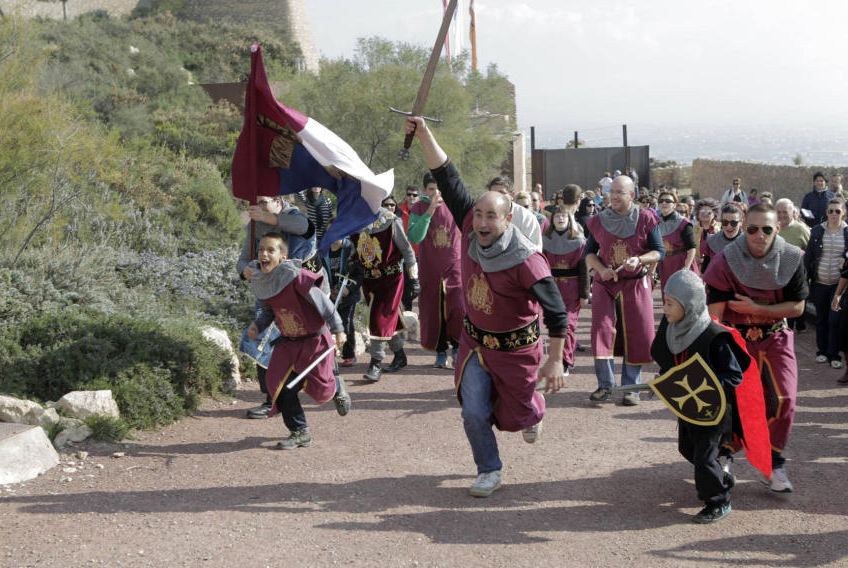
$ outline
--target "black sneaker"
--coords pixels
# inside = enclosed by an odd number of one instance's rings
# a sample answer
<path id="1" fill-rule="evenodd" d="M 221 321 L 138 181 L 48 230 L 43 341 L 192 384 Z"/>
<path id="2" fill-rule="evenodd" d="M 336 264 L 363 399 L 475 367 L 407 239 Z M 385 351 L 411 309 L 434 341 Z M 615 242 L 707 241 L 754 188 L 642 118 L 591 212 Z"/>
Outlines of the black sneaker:
<path id="1" fill-rule="evenodd" d="M 347 415 L 351 408 L 351 398 L 345 387 L 343 379 L 339 376 L 339 390 L 334 394 L 333 400 L 337 413 L 341 416 Z"/>
<path id="2" fill-rule="evenodd" d="M 250 419 L 261 419 L 268 418 L 269 414 L 271 410 L 272 406 L 271 402 L 266 402 L 256 407 L 252 408 L 247 411 L 247 417 Z"/>
<path id="3" fill-rule="evenodd" d="M 589 399 L 595 402 L 601 402 L 610 400 L 611 396 L 611 389 L 601 387 L 595 390 L 594 392 L 590 394 Z"/>
<path id="4" fill-rule="evenodd" d="M 372 359 L 369 364 L 368 368 L 366 372 L 363 376 L 367 381 L 376 382 L 380 380 L 382 374 L 382 370 L 380 362 L 376 360 Z"/>
<path id="5" fill-rule="evenodd" d="M 392 361 L 389 366 L 382 370 L 385 372 L 388 373 L 396 372 L 403 368 L 408 364 L 406 355 L 404 350 L 400 349 L 399 351 L 394 352 L 394 356 Z"/>
<path id="6" fill-rule="evenodd" d="M 707 505 L 691 519 L 693 522 L 699 524 L 707 524 L 715 522 L 729 515 L 731 511 L 731 506 L 729 502 L 719 505 Z"/>

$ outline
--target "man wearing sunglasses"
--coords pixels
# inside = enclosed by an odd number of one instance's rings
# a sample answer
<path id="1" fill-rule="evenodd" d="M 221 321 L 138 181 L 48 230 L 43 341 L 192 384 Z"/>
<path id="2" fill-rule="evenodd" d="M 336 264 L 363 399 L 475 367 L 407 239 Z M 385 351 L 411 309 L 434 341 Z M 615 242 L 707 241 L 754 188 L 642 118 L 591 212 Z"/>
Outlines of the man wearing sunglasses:
<path id="1" fill-rule="evenodd" d="M 703 278 L 707 286 L 709 312 L 725 324 L 738 329 L 745 341 L 749 353 L 758 364 L 763 386 L 772 452 L 772 473 L 769 485 L 774 492 L 790 492 L 794 489 L 785 472 L 783 451 L 788 441 L 794 416 L 798 373 L 793 334 L 785 319 L 802 315 L 808 289 L 802 251 L 778 236 L 777 214 L 771 205 L 759 204 L 749 209 L 744 221 L 744 238 L 736 239 L 712 260 Z"/>
<path id="2" fill-rule="evenodd" d="M 742 211 L 736 206 L 731 204 L 727 204 L 722 207 L 720 215 L 720 221 L 721 229 L 718 233 L 711 235 L 707 238 L 706 245 L 703 249 L 703 258 L 701 266 L 701 273 L 705 272 L 711 260 L 721 252 L 741 234 L 742 226 Z"/>

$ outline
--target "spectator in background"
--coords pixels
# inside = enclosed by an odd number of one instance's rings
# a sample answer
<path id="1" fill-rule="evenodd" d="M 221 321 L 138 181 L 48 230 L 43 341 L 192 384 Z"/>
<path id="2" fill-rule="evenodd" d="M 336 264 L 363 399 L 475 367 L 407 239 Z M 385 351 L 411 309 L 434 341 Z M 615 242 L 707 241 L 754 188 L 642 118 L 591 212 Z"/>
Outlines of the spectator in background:
<path id="1" fill-rule="evenodd" d="M 798 211 L 793 202 L 787 198 L 782 198 L 777 201 L 775 205 L 780 231 L 780 236 L 788 243 L 805 250 L 810 240 L 810 228 L 805 224 L 797 220 L 798 215 Z M 788 326 L 797 333 L 801 333 L 806 331 L 806 324 L 804 314 L 796 318 L 788 318 Z"/>
<path id="2" fill-rule="evenodd" d="M 522 191 L 515 194 L 515 203 L 529 210 L 536 218 L 542 231 L 544 231 L 548 222 L 546 217 L 532 208 L 532 201 L 531 194 L 524 191 Z"/>
<path id="3" fill-rule="evenodd" d="M 721 204 L 732 202 L 738 202 L 747 205 L 748 201 L 746 193 L 742 190 L 741 183 L 741 178 L 738 177 L 733 179 L 731 188 L 727 189 L 724 193 L 721 199 Z"/>
<path id="4" fill-rule="evenodd" d="M 827 187 L 827 180 L 821 172 L 814 173 L 814 189 L 805 195 L 802 201 L 801 208 L 801 216 L 811 228 L 827 221 L 827 210 L 829 201 L 836 196 Z"/>
<path id="5" fill-rule="evenodd" d="M 639 177 L 635 169 L 630 167 L 626 167 L 626 175 L 631 178 L 634 183 L 635 196 L 638 200 L 639 194 Z"/>
<path id="6" fill-rule="evenodd" d="M 295 199 L 299 205 L 306 208 L 306 214 L 308 218 L 312 223 L 314 227 L 318 243 L 320 244 L 330 220 L 333 215 L 333 206 L 329 199 L 323 195 L 323 189 L 319 187 L 313 187 L 299 193 Z"/>
<path id="7" fill-rule="evenodd" d="M 609 194 L 611 185 L 613 180 L 611 176 L 610 177 L 610 172 L 604 172 L 603 176 L 598 182 L 598 186 L 600 187 L 602 195 L 606 195 Z"/>
<path id="8" fill-rule="evenodd" d="M 583 229 L 584 235 L 588 236 L 589 234 L 586 222 L 591 217 L 597 214 L 598 209 L 593 200 L 588 197 L 583 197 L 580 201 L 577 213 L 575 217 L 577 221 Z"/>
<path id="9" fill-rule="evenodd" d="M 748 206 L 750 207 L 759 203 L 758 189 L 754 188 L 751 188 L 747 201 Z"/>
<path id="10" fill-rule="evenodd" d="M 419 201 L 419 188 L 413 185 L 408 185 L 406 189 L 405 198 L 393 209 L 389 210 L 401 218 L 404 231 L 407 235 L 409 230 L 410 212 L 413 205 Z M 414 293 L 411 280 L 408 273 L 404 271 L 404 287 L 402 299 L 402 304 L 405 311 L 412 311 L 412 306 Z M 419 244 L 412 244 L 413 251 L 417 258 L 420 256 Z"/>
<path id="11" fill-rule="evenodd" d="M 810 298 L 816 307 L 816 323 L 817 363 L 829 363 L 835 369 L 843 368 L 843 363 L 839 354 L 841 343 L 841 336 L 839 326 L 839 314 L 830 309 L 840 276 L 848 251 L 848 226 L 845 222 L 845 201 L 839 198 L 834 198 L 829 201 L 826 212 L 827 221 L 812 228 L 809 243 L 804 255 L 804 262 L 810 284 Z"/>
<path id="12" fill-rule="evenodd" d="M 848 287 L 848 262 L 842 271 L 840 277 L 834 297 L 831 305 L 831 309 L 839 314 L 839 329 L 844 330 L 848 329 L 848 301 L 845 301 L 845 292 Z M 842 336 L 842 351 L 846 356 L 848 360 L 848 332 L 843 331 Z M 841 378 L 836 381 L 840 384 L 848 386 L 848 366 L 845 366 L 846 370 Z"/>
<path id="13" fill-rule="evenodd" d="M 773 206 L 772 195 L 770 192 L 762 192 L 760 196 L 759 203 L 761 203 Z"/>
<path id="14" fill-rule="evenodd" d="M 543 214 L 542 209 L 542 205 L 543 199 L 541 193 L 537 191 L 530 192 L 531 204 L 531 210 L 537 213 Z"/>
<path id="15" fill-rule="evenodd" d="M 701 266 L 707 239 L 710 235 L 715 234 L 721 229 L 721 223 L 717 220 L 718 204 L 713 198 L 705 198 L 696 203 L 693 216 L 695 220 L 694 227 L 694 232 L 695 240 L 698 250 L 696 261 L 699 267 Z"/>
<path id="16" fill-rule="evenodd" d="M 845 199 L 846 197 L 842 184 L 842 174 L 838 173 L 834 173 L 831 178 L 831 182 L 830 187 L 832 192 L 838 197 Z"/>

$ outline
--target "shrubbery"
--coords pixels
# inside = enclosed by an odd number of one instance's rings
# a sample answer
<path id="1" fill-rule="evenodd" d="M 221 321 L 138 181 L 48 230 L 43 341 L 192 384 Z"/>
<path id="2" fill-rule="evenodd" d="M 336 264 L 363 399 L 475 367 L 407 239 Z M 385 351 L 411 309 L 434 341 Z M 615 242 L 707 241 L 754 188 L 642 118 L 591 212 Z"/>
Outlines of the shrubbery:
<path id="1" fill-rule="evenodd" d="M 158 322 L 119 315 L 110 315 L 79 309 L 66 309 L 43 313 L 3 332 L 0 336 L 0 392 L 46 400 L 55 400 L 71 390 L 112 389 L 126 424 L 133 427 L 146 428 L 171 422 L 196 407 L 200 394 L 217 392 L 229 371 L 229 360 L 217 347 L 203 338 L 196 322 L 181 320 Z"/>

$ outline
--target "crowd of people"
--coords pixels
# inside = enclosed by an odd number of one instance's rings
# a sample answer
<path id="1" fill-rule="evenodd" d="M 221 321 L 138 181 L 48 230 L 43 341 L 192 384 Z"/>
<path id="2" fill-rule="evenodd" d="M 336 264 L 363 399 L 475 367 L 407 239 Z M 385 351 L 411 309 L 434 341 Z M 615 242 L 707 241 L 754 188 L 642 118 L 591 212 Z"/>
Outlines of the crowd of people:
<path id="1" fill-rule="evenodd" d="M 844 298 L 848 282 L 848 228 L 840 180 L 816 174 L 813 188 L 799 206 L 765 191 L 744 191 L 738 177 L 720 200 L 692 198 L 671 187 L 639 188 L 636 171 L 605 173 L 593 190 L 570 184 L 552 194 L 547 205 L 542 186 L 514 194 L 506 177 L 493 178 L 482 195 L 473 198 L 459 172 L 421 118 L 409 117 L 405 130 L 416 137 L 428 169 L 419 185 L 407 186 L 402 200 L 385 198 L 376 220 L 361 231 L 332 244 L 327 255 L 319 255 L 316 244 L 334 218 L 331 204 L 318 187 L 288 203 L 281 197 L 263 198 L 249 209 L 258 259 L 250 262 L 251 237 L 247 238 L 237 269 L 257 295 L 257 315 L 249 331 L 253 338 L 274 322 L 280 331 L 268 370 L 258 373 L 266 402 L 248 412 L 253 419 L 281 413 L 290 434 L 278 447 L 291 450 L 313 441 L 297 393 L 302 389 L 318 403 L 334 400 L 339 414 L 346 415 L 352 405 L 338 368 L 356 365 L 354 313 L 358 302 L 366 304 L 370 359 L 362 378 L 372 383 L 407 366 L 403 314 L 417 298 L 421 347 L 434 353 L 434 368 L 453 369 L 464 428 L 478 472 L 469 493 L 485 498 L 501 486 L 503 468 L 494 429 L 520 433 L 529 444 L 541 438 L 546 394 L 561 389 L 575 361 L 577 321 L 582 308 L 591 308 L 591 349 L 598 386 L 588 398 L 598 404 L 616 399 L 616 360 L 620 357 L 620 386 L 640 385 L 642 367 L 656 361 L 664 372 L 697 356 L 708 363 L 727 393 L 727 419 L 709 427 L 680 423 L 680 451 L 695 467 L 696 489 L 704 505 L 695 522 L 710 523 L 729 514 L 731 448 L 741 434 L 734 417 L 734 392 L 748 369 L 757 368 L 772 465 L 766 482 L 773 491 L 792 492 L 783 457 L 793 422 L 798 377 L 793 334 L 804 330 L 805 301 L 815 306 L 816 362 L 842 369 L 848 321 Z M 635 407 L 640 401 L 638 389 L 623 389 L 621 404 Z M 654 317 L 654 289 L 662 294 L 664 315 L 658 327 Z M 339 365 L 331 355 L 310 369 L 306 368 L 335 344 L 341 350 Z M 307 380 L 295 385 L 293 379 L 306 369 Z M 848 385 L 848 370 L 838 382 Z M 394 357 L 386 364 L 387 346 Z"/>

